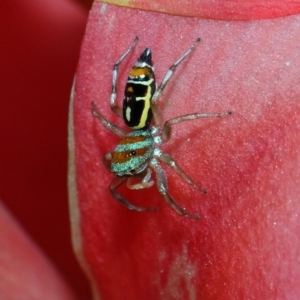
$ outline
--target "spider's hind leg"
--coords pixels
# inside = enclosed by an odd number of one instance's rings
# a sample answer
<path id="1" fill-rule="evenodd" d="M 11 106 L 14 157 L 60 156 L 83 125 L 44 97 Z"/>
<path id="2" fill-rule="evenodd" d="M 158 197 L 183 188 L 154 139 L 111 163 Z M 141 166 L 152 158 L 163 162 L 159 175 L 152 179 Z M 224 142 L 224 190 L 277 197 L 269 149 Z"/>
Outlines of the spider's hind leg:
<path id="1" fill-rule="evenodd" d="M 95 102 L 92 101 L 91 104 L 91 109 L 92 113 L 100 122 L 106 129 L 117 135 L 121 137 L 124 137 L 127 133 L 123 129 L 116 125 L 108 121 L 99 111 L 95 103 Z"/>
<path id="2" fill-rule="evenodd" d="M 117 83 L 118 78 L 119 66 L 128 55 L 135 47 L 139 38 L 136 36 L 134 40 L 130 46 L 126 51 L 113 66 L 112 77 L 112 89 L 110 99 L 110 106 L 112 111 L 118 116 L 122 118 L 123 118 L 122 108 L 121 107 L 117 105 L 116 101 L 117 95 L 117 89 L 118 81 Z"/>
<path id="3" fill-rule="evenodd" d="M 156 126 L 161 126 L 162 124 L 162 118 L 160 109 L 157 103 L 157 101 L 160 97 L 164 89 L 175 72 L 177 68 L 181 63 L 182 61 L 188 57 L 197 46 L 200 42 L 200 38 L 197 38 L 187 51 L 182 54 L 169 68 L 158 87 L 153 96 L 151 100 L 151 107 L 153 114 L 154 119 Z"/>

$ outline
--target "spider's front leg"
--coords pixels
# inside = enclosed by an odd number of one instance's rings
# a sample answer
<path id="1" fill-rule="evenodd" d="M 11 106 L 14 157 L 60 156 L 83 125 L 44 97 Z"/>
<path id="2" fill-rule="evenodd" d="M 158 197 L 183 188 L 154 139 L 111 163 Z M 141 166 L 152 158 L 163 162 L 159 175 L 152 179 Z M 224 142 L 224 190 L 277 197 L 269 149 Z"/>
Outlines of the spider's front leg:
<path id="1" fill-rule="evenodd" d="M 112 156 L 111 152 L 106 153 L 103 157 L 103 162 L 104 166 L 108 169 L 107 170 L 111 172 L 111 164 Z"/>
<path id="2" fill-rule="evenodd" d="M 170 196 L 168 192 L 167 179 L 165 172 L 161 167 L 156 159 L 152 159 L 151 165 L 155 171 L 156 175 L 156 181 L 158 190 L 167 204 L 171 206 L 179 215 L 195 219 L 200 219 L 199 215 L 187 213 L 184 208 L 183 208 Z"/>
<path id="3" fill-rule="evenodd" d="M 157 149 L 156 153 L 156 157 L 163 162 L 169 166 L 184 180 L 190 185 L 199 190 L 203 193 L 206 194 L 207 192 L 207 190 L 203 188 L 193 181 L 193 179 L 186 174 L 172 157 L 168 154 L 164 153 L 161 151 Z"/>
<path id="4" fill-rule="evenodd" d="M 130 202 L 125 198 L 117 192 L 117 190 L 120 186 L 126 182 L 127 178 L 128 177 L 115 177 L 111 183 L 110 186 L 110 191 L 113 198 L 122 204 L 130 210 L 141 212 L 150 211 L 156 211 L 156 208 L 154 207 L 147 207 L 149 208 L 144 207 L 140 207 L 135 205 Z"/>
<path id="5" fill-rule="evenodd" d="M 152 172 L 150 168 L 147 168 L 144 172 L 134 175 L 128 178 L 127 183 L 127 187 L 130 189 L 136 190 L 140 189 L 149 188 L 153 186 L 154 182 L 151 178 Z M 142 181 L 132 184 L 133 179 L 135 179 L 136 178 Z"/>

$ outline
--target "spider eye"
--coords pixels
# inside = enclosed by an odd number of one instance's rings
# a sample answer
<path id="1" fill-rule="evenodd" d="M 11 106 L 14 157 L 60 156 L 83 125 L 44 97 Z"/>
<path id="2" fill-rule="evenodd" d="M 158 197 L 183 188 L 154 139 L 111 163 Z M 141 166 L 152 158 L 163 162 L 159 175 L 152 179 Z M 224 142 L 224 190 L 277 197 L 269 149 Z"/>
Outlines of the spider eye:
<path id="1" fill-rule="evenodd" d="M 135 156 L 137 154 L 136 151 L 134 151 L 134 150 L 130 152 L 130 156 Z"/>

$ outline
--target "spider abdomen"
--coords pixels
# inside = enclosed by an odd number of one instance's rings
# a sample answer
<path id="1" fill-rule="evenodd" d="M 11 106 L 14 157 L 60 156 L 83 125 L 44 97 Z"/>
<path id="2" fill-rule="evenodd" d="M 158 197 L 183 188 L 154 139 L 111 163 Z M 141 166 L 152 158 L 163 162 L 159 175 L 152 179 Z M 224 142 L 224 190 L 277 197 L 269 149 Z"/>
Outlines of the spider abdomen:
<path id="1" fill-rule="evenodd" d="M 152 119 L 151 100 L 156 88 L 154 72 L 153 70 L 151 56 L 151 50 L 148 48 L 146 48 L 141 55 L 139 59 L 130 72 L 128 78 L 127 83 L 125 89 L 123 104 L 123 118 L 126 125 L 135 130 L 143 129 L 148 128 Z"/>

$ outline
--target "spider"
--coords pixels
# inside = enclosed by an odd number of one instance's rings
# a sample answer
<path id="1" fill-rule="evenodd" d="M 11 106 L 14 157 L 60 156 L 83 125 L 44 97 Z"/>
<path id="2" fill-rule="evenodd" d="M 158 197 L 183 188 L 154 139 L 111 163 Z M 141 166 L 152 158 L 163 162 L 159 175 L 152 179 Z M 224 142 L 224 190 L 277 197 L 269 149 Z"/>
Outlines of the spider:
<path id="1" fill-rule="evenodd" d="M 128 188 L 134 190 L 152 187 L 155 182 L 151 179 L 153 170 L 155 173 L 157 189 L 162 196 L 166 203 L 170 205 L 179 215 L 190 218 L 199 219 L 199 215 L 189 213 L 175 201 L 169 193 L 166 174 L 160 163 L 162 162 L 168 165 L 184 180 L 190 185 L 203 193 L 207 193 L 207 191 L 192 180 L 169 154 L 163 153 L 158 146 L 168 141 L 171 135 L 171 129 L 173 125 L 183 122 L 201 118 L 218 117 L 233 114 L 229 111 L 221 113 L 193 113 L 173 118 L 163 123 L 162 118 L 162 113 L 157 103 L 158 99 L 180 63 L 191 54 L 200 42 L 200 38 L 197 38 L 187 51 L 181 55 L 177 61 L 173 63 L 164 76 L 162 81 L 156 90 L 155 77 L 152 60 L 151 48 L 146 48 L 142 53 L 130 72 L 126 85 L 122 108 L 118 106 L 116 102 L 117 94 L 117 86 L 119 66 L 135 47 L 139 38 L 136 36 L 133 42 L 127 50 L 113 66 L 112 77 L 112 90 L 110 98 L 110 107 L 115 114 L 123 119 L 126 125 L 133 130 L 129 133 L 120 127 L 108 121 L 99 111 L 95 103 L 91 101 L 92 113 L 102 124 L 107 129 L 122 138 L 114 150 L 104 155 L 103 161 L 105 165 L 115 176 L 110 185 L 110 192 L 112 197 L 131 210 L 140 212 L 149 211 L 155 211 L 156 207 L 141 207 L 133 204 L 120 194 L 118 193 L 117 189 L 126 182 Z M 154 125 L 150 126 L 152 122 Z"/>

